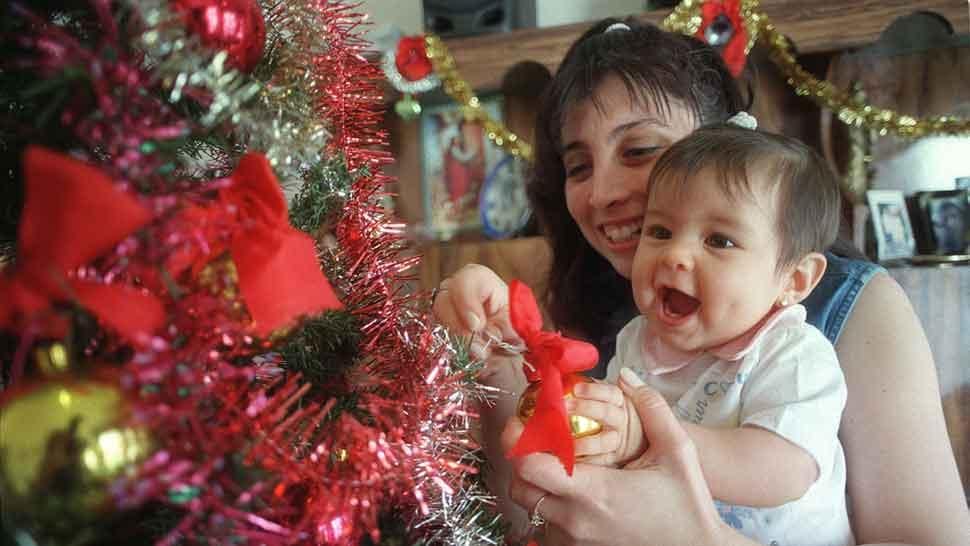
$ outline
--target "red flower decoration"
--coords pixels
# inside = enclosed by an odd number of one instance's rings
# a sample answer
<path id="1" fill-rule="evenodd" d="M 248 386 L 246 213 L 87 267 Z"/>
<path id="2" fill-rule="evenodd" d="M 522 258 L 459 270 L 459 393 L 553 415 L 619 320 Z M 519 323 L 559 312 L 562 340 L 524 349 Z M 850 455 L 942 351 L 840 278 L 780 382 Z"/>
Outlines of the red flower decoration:
<path id="1" fill-rule="evenodd" d="M 404 79 L 413 82 L 420 80 L 430 75 L 433 69 L 432 64 L 427 55 L 424 36 L 420 35 L 418 36 L 402 37 L 398 43 L 395 59 L 395 65 L 398 71 Z"/>
<path id="2" fill-rule="evenodd" d="M 702 5 L 702 22 L 695 36 L 705 42 L 710 43 L 707 37 L 707 31 L 719 16 L 724 15 L 731 24 L 730 37 L 726 43 L 720 44 L 713 44 L 721 53 L 722 57 L 733 76 L 738 77 L 746 64 L 746 48 L 748 37 L 740 9 L 741 0 L 707 0 Z"/>
<path id="3" fill-rule="evenodd" d="M 575 455 L 572 435 L 563 398 L 564 392 L 563 379 L 565 375 L 593 368 L 598 360 L 598 351 L 592 344 L 567 338 L 558 333 L 542 331 L 542 318 L 532 290 L 522 282 L 514 279 L 509 286 L 509 307 L 511 324 L 526 345 L 525 360 L 533 369 L 525 368 L 527 379 L 531 382 L 541 382 L 536 399 L 535 413 L 529 419 L 521 436 L 507 455 L 513 457 L 538 452 L 551 452 L 559 458 L 570 476 L 573 470 Z"/>
<path id="4" fill-rule="evenodd" d="M 152 220 L 151 212 L 130 195 L 116 188 L 112 180 L 99 170 L 85 163 L 40 147 L 31 147 L 26 151 L 24 168 L 26 196 L 18 240 L 17 264 L 12 274 L 0 279 L 0 328 L 39 327 L 43 336 L 59 337 L 65 334 L 67 324 L 64 317 L 51 311 L 52 304 L 61 301 L 75 301 L 90 311 L 101 321 L 129 339 L 141 333 L 149 333 L 162 325 L 165 310 L 159 299 L 141 289 L 78 278 L 74 274 L 75 270 L 109 251 L 123 239 Z"/>
<path id="5" fill-rule="evenodd" d="M 173 255 L 167 265 L 176 276 L 190 267 L 195 275 L 208 261 L 228 250 L 236 268 L 241 296 L 253 321 L 251 327 L 256 335 L 265 336 L 303 316 L 342 307 L 318 262 L 314 242 L 308 235 L 290 225 L 285 199 L 276 177 L 264 155 L 250 152 L 242 157 L 231 177 L 232 184 L 219 192 L 218 201 L 206 207 L 190 207 L 182 212 L 182 220 L 201 226 L 230 222 L 237 226 L 228 243 L 220 245 L 219 241 L 207 241 L 205 246 Z"/>

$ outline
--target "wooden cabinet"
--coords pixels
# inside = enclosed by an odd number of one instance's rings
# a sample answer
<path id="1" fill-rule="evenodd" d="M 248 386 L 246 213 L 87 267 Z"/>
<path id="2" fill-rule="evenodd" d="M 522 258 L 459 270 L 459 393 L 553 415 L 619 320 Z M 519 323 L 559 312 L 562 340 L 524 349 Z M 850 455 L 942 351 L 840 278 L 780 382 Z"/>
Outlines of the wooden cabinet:
<path id="1" fill-rule="evenodd" d="M 966 493 L 970 500 L 970 265 L 938 268 L 904 267 L 889 269 L 890 275 L 897 280 L 907 294 L 926 332 L 936 365 L 947 427 Z"/>
<path id="2" fill-rule="evenodd" d="M 970 492 L 970 266 L 945 269 L 913 268 L 892 269 L 891 273 L 909 294 L 928 334 L 936 361 L 947 422 L 966 491 Z M 966 33 L 970 25 L 970 11 L 962 0 L 761 0 L 761 6 L 779 32 L 789 37 L 804 68 L 818 77 L 825 77 L 834 55 L 870 44 L 896 19 L 922 10 L 945 17 L 956 33 Z M 508 71 L 525 61 L 535 61 L 553 71 L 568 47 L 590 24 L 588 23 L 445 40 L 460 73 L 479 95 L 500 89 Z M 419 243 L 417 249 L 423 256 L 420 277 L 420 287 L 428 291 L 468 262 L 488 265 L 506 280 L 517 278 L 529 283 L 539 294 L 545 290 L 545 278 L 550 259 L 548 244 L 538 237 L 489 242 L 474 236 L 459 241 Z M 753 108 L 763 127 L 795 136 L 820 148 L 822 110 L 808 98 L 796 96 L 767 57 L 755 51 L 748 62 L 756 64 L 755 97 Z M 418 123 L 403 122 L 390 113 L 387 121 L 397 165 L 392 173 L 399 177 L 397 209 L 401 219 L 415 225 L 424 220 L 420 207 L 421 177 Z M 525 138 L 535 110 L 528 101 L 538 101 L 538 96 L 522 98 L 506 123 Z M 659 24 L 669 11 L 644 12 L 640 18 Z"/>
<path id="3" fill-rule="evenodd" d="M 883 30 L 895 19 L 919 11 L 934 12 L 946 18 L 957 32 L 966 32 L 970 19 L 966 2 L 958 0 L 762 0 L 760 6 L 779 32 L 789 37 L 800 55 L 828 53 L 859 47 L 875 41 Z M 498 89 L 503 75 L 518 62 L 525 60 L 537 61 L 554 70 L 570 44 L 588 28 L 589 22 L 548 28 L 519 30 L 506 33 L 446 40 L 446 44 L 452 54 L 463 77 L 477 90 Z M 670 10 L 657 10 L 643 13 L 639 18 L 659 25 Z"/>
<path id="4" fill-rule="evenodd" d="M 541 302 L 547 287 L 547 276 L 551 256 L 548 244 L 543 237 L 527 237 L 500 241 L 478 241 L 462 242 L 458 241 L 426 245 L 420 249 L 423 255 L 421 266 L 421 287 L 426 291 L 433 289 L 439 282 L 465 265 L 474 263 L 486 265 L 507 281 L 517 279 L 529 285 Z M 546 325 L 551 326 L 550 322 L 546 316 Z"/>
<path id="5" fill-rule="evenodd" d="M 790 38 L 804 67 L 819 77 L 825 76 L 832 55 L 871 44 L 895 19 L 918 11 L 933 12 L 947 19 L 956 32 L 965 32 L 970 26 L 970 13 L 962 0 L 762 0 L 761 9 L 771 20 L 777 30 Z M 511 70 L 525 62 L 536 62 L 553 71 L 568 47 L 591 23 L 576 24 L 444 40 L 460 74 L 479 95 L 502 89 Z M 809 99 L 795 95 L 763 51 L 754 51 L 749 62 L 755 65 L 753 110 L 765 128 L 791 135 L 822 149 L 819 120 L 823 116 L 820 108 Z M 419 122 L 403 121 L 390 112 L 385 123 L 391 137 L 392 152 L 398 160 L 389 173 L 398 177 L 396 206 L 398 217 L 414 227 L 424 222 Z M 480 234 L 462 235 L 462 242 L 422 242 L 420 250 L 429 261 L 441 257 L 436 266 L 423 266 L 421 283 L 423 287 L 434 286 L 441 276 L 450 274 L 477 254 L 489 264 L 508 270 L 522 269 L 508 262 L 523 244 L 514 242 L 486 242 Z M 506 104 L 505 123 L 529 142 L 541 84 L 523 85 L 535 92 L 531 96 L 518 93 Z M 641 19 L 660 25 L 670 10 L 643 12 Z"/>
<path id="6" fill-rule="evenodd" d="M 544 292 L 550 257 L 549 246 L 543 237 L 526 237 L 499 241 L 450 242 L 433 244 L 422 247 L 421 283 L 424 290 L 431 290 L 443 279 L 467 264 L 475 263 L 488 265 L 505 280 L 518 279 L 524 281 L 537 293 Z"/>

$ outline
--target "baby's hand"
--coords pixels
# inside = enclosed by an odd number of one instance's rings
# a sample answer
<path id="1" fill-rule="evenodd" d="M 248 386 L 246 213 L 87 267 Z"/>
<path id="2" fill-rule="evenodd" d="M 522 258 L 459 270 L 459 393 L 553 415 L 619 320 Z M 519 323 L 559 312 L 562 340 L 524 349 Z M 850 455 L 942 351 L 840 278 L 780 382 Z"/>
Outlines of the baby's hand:
<path id="1" fill-rule="evenodd" d="M 610 466 L 621 466 L 638 457 L 646 450 L 647 445 L 638 415 L 634 407 L 618 386 L 606 383 L 578 383 L 573 388 L 574 398 L 566 401 L 566 409 L 571 414 L 580 415 L 600 422 L 603 428 L 598 434 L 581 438 L 575 440 L 575 451 L 580 462 Z"/>

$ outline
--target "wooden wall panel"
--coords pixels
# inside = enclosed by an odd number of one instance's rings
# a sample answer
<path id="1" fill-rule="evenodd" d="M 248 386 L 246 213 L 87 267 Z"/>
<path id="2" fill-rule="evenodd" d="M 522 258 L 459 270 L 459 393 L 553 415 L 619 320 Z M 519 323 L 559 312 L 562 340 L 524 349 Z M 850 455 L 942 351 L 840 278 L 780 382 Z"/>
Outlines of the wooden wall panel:
<path id="1" fill-rule="evenodd" d="M 762 8 L 778 30 L 792 39 L 800 54 L 838 51 L 862 46 L 878 39 L 880 33 L 896 18 L 918 11 L 931 11 L 946 16 L 957 32 L 967 32 L 970 27 L 970 15 L 967 3 L 959 0 L 761 0 Z M 570 44 L 589 26 L 590 22 L 538 29 L 525 29 L 499 34 L 450 39 L 445 42 L 456 61 L 459 72 L 477 91 L 498 89 L 502 77 L 511 66 L 523 60 L 537 61 L 554 70 Z M 648 11 L 639 17 L 659 25 L 669 11 Z"/>

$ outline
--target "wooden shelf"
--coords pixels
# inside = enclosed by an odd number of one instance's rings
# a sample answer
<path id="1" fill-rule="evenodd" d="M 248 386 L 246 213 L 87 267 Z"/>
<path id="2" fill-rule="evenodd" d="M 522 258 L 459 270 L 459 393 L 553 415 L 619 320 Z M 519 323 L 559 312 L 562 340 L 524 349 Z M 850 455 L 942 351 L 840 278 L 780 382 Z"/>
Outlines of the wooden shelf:
<path id="1" fill-rule="evenodd" d="M 788 36 L 794 43 L 799 54 L 839 51 L 859 47 L 875 41 L 883 30 L 895 19 L 919 11 L 931 11 L 943 16 L 949 21 L 957 33 L 967 32 L 970 27 L 970 14 L 967 3 L 962 0 L 762 0 L 761 6 L 778 31 Z M 463 78 L 477 91 L 498 89 L 503 76 L 513 65 L 526 60 L 541 62 L 553 71 L 570 44 L 590 26 L 590 22 L 537 29 L 526 29 L 504 33 L 445 40 Z M 639 18 L 659 25 L 670 11 L 669 10 L 645 12 Z"/>

